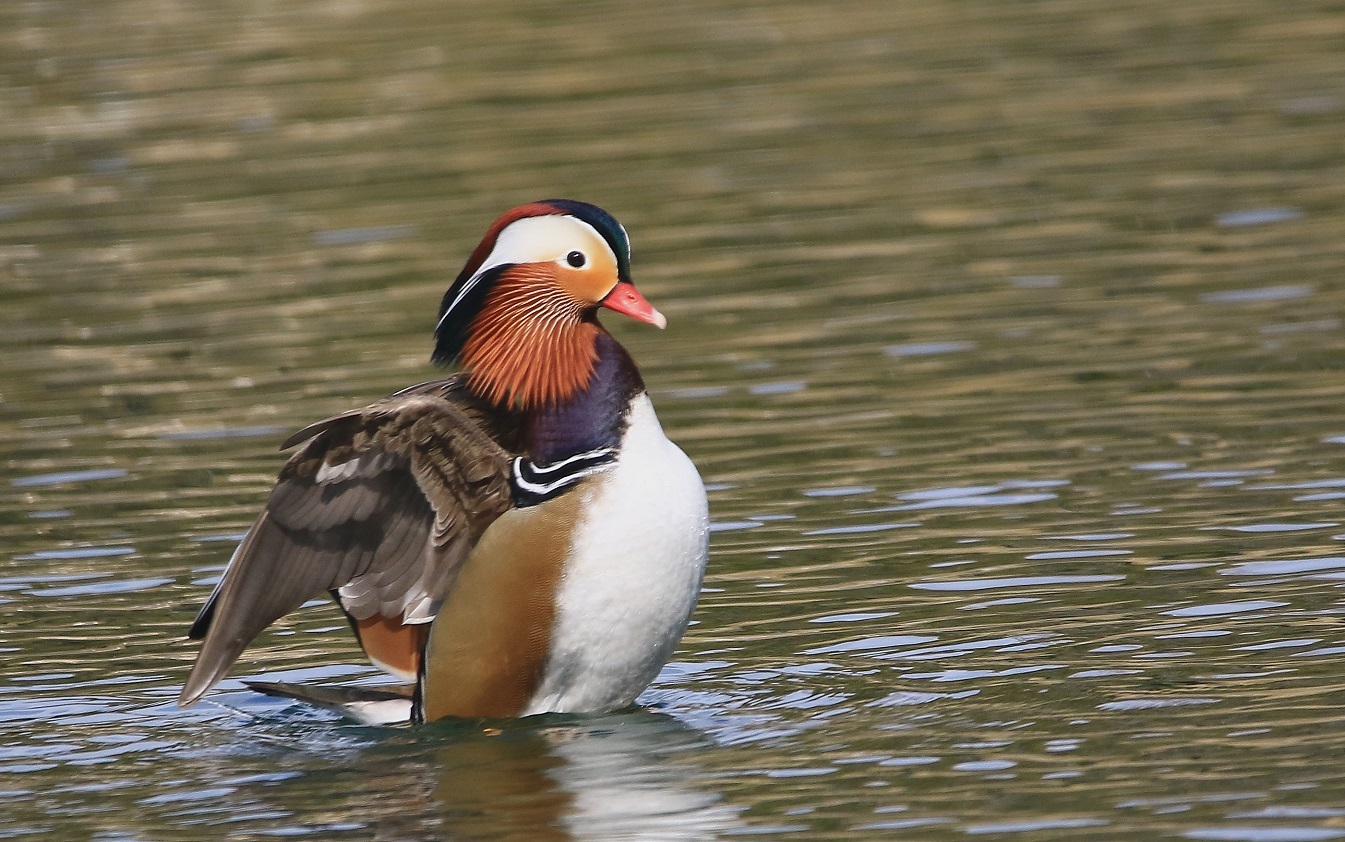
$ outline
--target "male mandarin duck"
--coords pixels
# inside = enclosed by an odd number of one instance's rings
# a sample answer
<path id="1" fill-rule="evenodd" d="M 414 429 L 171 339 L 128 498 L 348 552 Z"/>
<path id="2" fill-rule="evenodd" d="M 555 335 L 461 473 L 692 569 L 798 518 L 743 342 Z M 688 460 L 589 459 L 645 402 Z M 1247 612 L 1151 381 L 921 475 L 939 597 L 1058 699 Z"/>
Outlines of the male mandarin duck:
<path id="1" fill-rule="evenodd" d="M 663 433 L 635 363 L 595 317 L 602 306 L 662 329 L 667 321 L 631 284 L 627 232 L 609 213 L 582 201 L 548 200 L 515 207 L 494 222 L 441 302 L 433 361 L 459 365 L 459 374 L 407 388 L 379 402 L 308 426 L 282 446 L 304 445 L 283 468 L 264 510 L 247 533 L 188 633 L 204 641 L 178 703 L 191 706 L 222 678 L 247 645 L 270 624 L 326 590 L 339 605 L 373 663 L 414 685 L 414 692 L 340 691 L 257 683 L 255 689 L 341 708 L 356 718 L 430 721 L 448 717 L 518 717 L 549 712 L 599 712 L 627 707 L 654 678 L 682 636 L 696 602 L 707 558 L 708 515 L 705 491 L 694 465 Z M 358 705 L 385 703 L 394 711 L 360 713 Z"/>

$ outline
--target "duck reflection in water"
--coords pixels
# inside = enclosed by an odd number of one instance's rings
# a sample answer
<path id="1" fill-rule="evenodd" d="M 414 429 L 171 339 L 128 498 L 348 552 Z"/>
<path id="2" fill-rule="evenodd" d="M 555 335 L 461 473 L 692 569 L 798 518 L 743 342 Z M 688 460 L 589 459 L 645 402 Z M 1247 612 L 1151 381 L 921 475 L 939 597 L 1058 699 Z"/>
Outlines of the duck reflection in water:
<path id="1" fill-rule="evenodd" d="M 501 720 L 496 728 L 452 720 L 414 731 L 379 729 L 355 732 L 372 734 L 376 742 L 349 753 L 350 726 L 340 726 L 341 744 L 322 748 L 307 734 L 299 753 L 319 752 L 309 771 L 285 781 L 243 789 L 231 797 L 255 805 L 258 800 L 294 808 L 303 800 L 317 800 L 344 815 L 358 815 L 381 838 L 425 838 L 427 833 L 445 838 L 537 840 L 541 842 L 605 839 L 710 840 L 737 826 L 739 809 L 724 802 L 722 795 L 705 786 L 706 773 L 694 760 L 706 750 L 708 738 L 668 716 L 643 710 L 592 717 L 550 715 L 515 721 Z"/>

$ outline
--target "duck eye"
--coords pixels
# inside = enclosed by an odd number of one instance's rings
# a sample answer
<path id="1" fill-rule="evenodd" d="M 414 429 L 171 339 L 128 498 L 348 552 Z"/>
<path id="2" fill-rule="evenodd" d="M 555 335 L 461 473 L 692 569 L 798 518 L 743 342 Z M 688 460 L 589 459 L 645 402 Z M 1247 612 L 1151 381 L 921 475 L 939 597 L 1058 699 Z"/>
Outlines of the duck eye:
<path id="1" fill-rule="evenodd" d="M 581 268 L 586 264 L 587 260 L 585 256 L 582 252 L 576 250 L 569 252 L 565 259 L 569 266 L 576 268 Z"/>

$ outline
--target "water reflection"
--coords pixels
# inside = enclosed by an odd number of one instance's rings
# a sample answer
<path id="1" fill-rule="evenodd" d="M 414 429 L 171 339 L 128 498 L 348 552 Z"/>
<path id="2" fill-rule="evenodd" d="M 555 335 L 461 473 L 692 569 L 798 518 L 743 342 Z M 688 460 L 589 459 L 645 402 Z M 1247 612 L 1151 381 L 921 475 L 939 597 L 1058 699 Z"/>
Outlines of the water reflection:
<path id="1" fill-rule="evenodd" d="M 241 776 L 223 790 L 205 793 L 196 785 L 141 801 L 154 807 L 210 804 L 201 817 L 226 809 L 247 826 L 271 835 L 335 835 L 356 830 L 385 838 L 433 836 L 472 840 L 713 839 L 736 826 L 739 809 L 725 803 L 694 758 L 707 740 L 669 716 L 640 712 L 566 721 L 561 717 L 489 727 L 443 723 L 410 734 L 335 725 L 285 737 L 283 719 L 272 718 L 261 726 L 302 754 L 301 769 L 284 776 Z M 296 805 L 311 803 L 314 790 L 327 790 L 339 800 L 326 808 L 350 818 L 314 824 L 311 811 L 293 812 Z M 291 815 L 302 823 L 286 822 Z"/>
<path id="2" fill-rule="evenodd" d="M 721 794 L 707 788 L 706 770 L 698 766 L 690 752 L 708 745 L 706 738 L 670 717 L 646 714 L 628 717 L 615 727 L 602 721 L 548 732 L 551 751 L 565 763 L 549 770 L 549 775 L 573 801 L 563 821 L 574 839 L 648 839 L 693 840 L 718 838 L 720 833 L 739 827 L 735 817 L 742 808 L 723 803 Z"/>

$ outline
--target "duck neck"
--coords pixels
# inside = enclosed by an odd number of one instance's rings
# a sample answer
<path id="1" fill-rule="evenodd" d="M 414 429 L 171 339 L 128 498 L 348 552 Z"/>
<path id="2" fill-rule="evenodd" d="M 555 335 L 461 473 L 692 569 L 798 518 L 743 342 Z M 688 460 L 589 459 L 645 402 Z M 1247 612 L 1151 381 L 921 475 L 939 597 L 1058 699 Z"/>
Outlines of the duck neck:
<path id="1" fill-rule="evenodd" d="M 599 330 L 595 338 L 596 359 L 591 377 L 585 385 L 561 401 L 541 406 L 528 413 L 525 426 L 525 447 L 530 461 L 539 466 L 554 464 L 577 454 L 618 446 L 626 427 L 626 414 L 631 402 L 645 387 L 635 364 L 622 346 L 607 331 Z"/>

